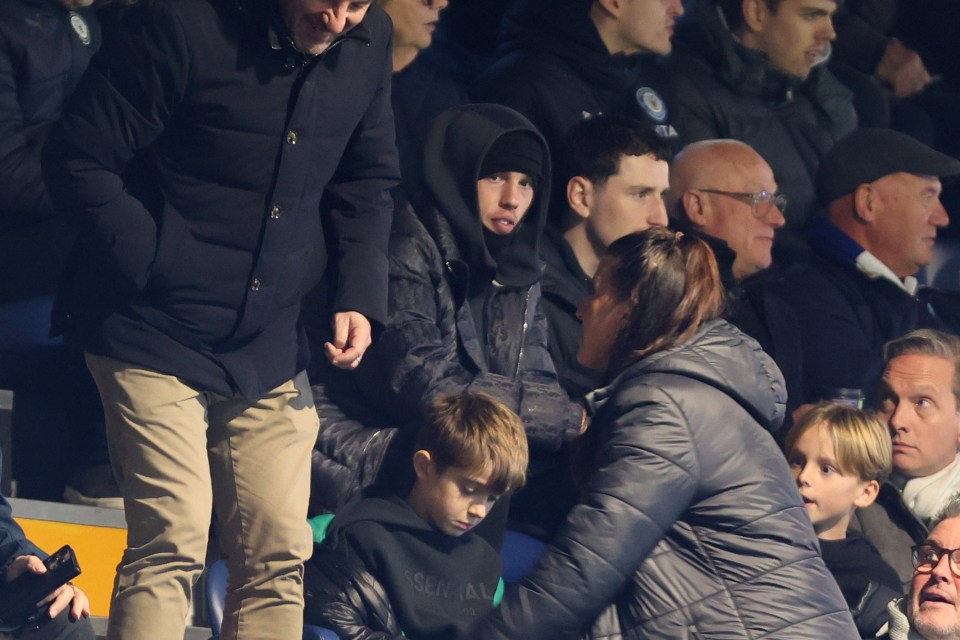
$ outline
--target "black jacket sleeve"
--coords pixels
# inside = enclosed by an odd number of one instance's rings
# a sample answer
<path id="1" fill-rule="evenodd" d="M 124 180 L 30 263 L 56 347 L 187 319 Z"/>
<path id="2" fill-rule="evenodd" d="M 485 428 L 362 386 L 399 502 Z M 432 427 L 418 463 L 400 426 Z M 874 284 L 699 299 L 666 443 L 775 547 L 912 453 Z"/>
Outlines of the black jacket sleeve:
<path id="1" fill-rule="evenodd" d="M 143 2 L 126 9 L 122 14 L 123 28 L 111 29 L 100 54 L 91 64 L 87 81 L 78 89 L 74 106 L 56 127 L 44 150 L 43 171 L 54 204 L 64 211 L 78 212 L 84 225 L 92 229 L 95 240 L 116 267 L 127 285 L 140 289 L 145 285 L 156 250 L 157 226 L 144 204 L 126 190 L 121 175 L 126 165 L 138 150 L 144 149 L 160 135 L 187 88 L 191 62 L 182 28 L 169 3 Z"/>
<path id="2" fill-rule="evenodd" d="M 402 636 L 384 588 L 375 577 L 363 568 L 359 562 L 333 550 L 317 546 L 314 556 L 305 566 L 305 623 L 326 627 L 336 632 L 341 640 L 399 640 Z"/>

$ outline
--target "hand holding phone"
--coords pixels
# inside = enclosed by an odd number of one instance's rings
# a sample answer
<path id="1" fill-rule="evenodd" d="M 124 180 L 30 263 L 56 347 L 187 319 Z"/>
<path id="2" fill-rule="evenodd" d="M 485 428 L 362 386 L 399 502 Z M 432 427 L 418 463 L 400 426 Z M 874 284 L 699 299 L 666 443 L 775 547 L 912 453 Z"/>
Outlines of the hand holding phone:
<path id="1" fill-rule="evenodd" d="M 44 574 L 26 572 L 9 582 L 0 582 L 0 628 L 15 628 L 36 620 L 43 614 L 45 608 L 37 609 L 37 603 L 82 572 L 70 545 L 66 545 L 50 556 L 43 563 L 47 570 Z"/>

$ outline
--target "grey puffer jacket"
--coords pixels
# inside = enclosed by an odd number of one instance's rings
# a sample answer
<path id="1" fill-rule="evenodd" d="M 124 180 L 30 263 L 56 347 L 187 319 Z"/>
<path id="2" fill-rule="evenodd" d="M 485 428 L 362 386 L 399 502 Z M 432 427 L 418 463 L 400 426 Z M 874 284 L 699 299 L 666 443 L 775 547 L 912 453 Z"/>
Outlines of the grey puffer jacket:
<path id="1" fill-rule="evenodd" d="M 473 639 L 650 638 L 804 638 L 854 639 L 859 637 L 839 589 L 820 558 L 817 541 L 786 462 L 768 432 L 783 419 L 785 396 L 781 373 L 756 343 L 723 320 L 710 321 L 688 342 L 638 361 L 608 386 L 589 395 L 594 472 L 580 501 L 542 557 L 520 585 L 508 590 L 502 606 L 468 636 Z"/>

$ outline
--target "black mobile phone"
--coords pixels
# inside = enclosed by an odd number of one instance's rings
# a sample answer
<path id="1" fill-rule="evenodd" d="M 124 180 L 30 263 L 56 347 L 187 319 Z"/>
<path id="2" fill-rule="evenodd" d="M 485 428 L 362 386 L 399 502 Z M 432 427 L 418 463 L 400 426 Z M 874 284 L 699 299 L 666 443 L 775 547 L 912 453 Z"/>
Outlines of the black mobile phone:
<path id="1" fill-rule="evenodd" d="M 9 583 L 0 580 L 0 625 L 7 627 L 16 627 L 35 621 L 45 610 L 37 608 L 36 604 L 49 594 L 70 580 L 80 575 L 81 571 L 74 552 L 70 545 L 66 545 L 43 561 L 48 571 L 43 574 L 25 572 Z"/>

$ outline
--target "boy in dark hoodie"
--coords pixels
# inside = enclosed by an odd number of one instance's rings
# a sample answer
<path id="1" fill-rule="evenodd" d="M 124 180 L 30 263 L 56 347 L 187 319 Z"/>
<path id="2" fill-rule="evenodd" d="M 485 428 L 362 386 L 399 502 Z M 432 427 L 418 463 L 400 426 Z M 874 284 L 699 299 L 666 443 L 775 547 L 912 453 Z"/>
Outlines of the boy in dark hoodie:
<path id="1" fill-rule="evenodd" d="M 412 460 L 417 480 L 406 498 L 367 498 L 348 506 L 333 519 L 306 570 L 306 622 L 334 629 L 342 640 L 405 637 L 415 640 L 446 640 L 469 628 L 499 601 L 501 564 L 497 552 L 472 529 L 486 516 L 498 498 L 523 486 L 529 456 L 523 426 L 517 415 L 488 395 L 468 393 L 440 398 L 429 405 Z"/>
<path id="2" fill-rule="evenodd" d="M 398 459 L 406 467 L 406 454 L 377 463 L 394 441 L 383 434 L 395 426 L 410 444 L 421 422 L 422 407 L 439 395 L 470 391 L 490 394 L 520 416 L 528 438 L 532 458 L 528 487 L 511 501 L 511 526 L 544 537 L 565 515 L 565 496 L 557 492 L 558 477 L 565 473 L 561 448 L 580 433 L 584 408 L 570 399 L 560 386 L 547 347 L 547 325 L 541 302 L 539 243 L 547 215 L 550 163 L 546 141 L 521 114 L 500 105 L 474 104 L 449 109 L 435 119 L 424 147 L 424 189 L 395 211 L 389 246 L 388 322 L 356 370 L 339 378 L 327 375 L 313 390 L 322 425 L 314 460 L 314 512 L 339 510 L 337 502 L 358 487 L 341 487 L 344 478 L 354 481 L 369 467 L 379 466 L 389 492 L 402 491 L 395 467 Z M 484 525 L 485 533 L 495 548 L 506 524 L 506 501 Z M 331 499 L 321 495 L 340 492 Z"/>

